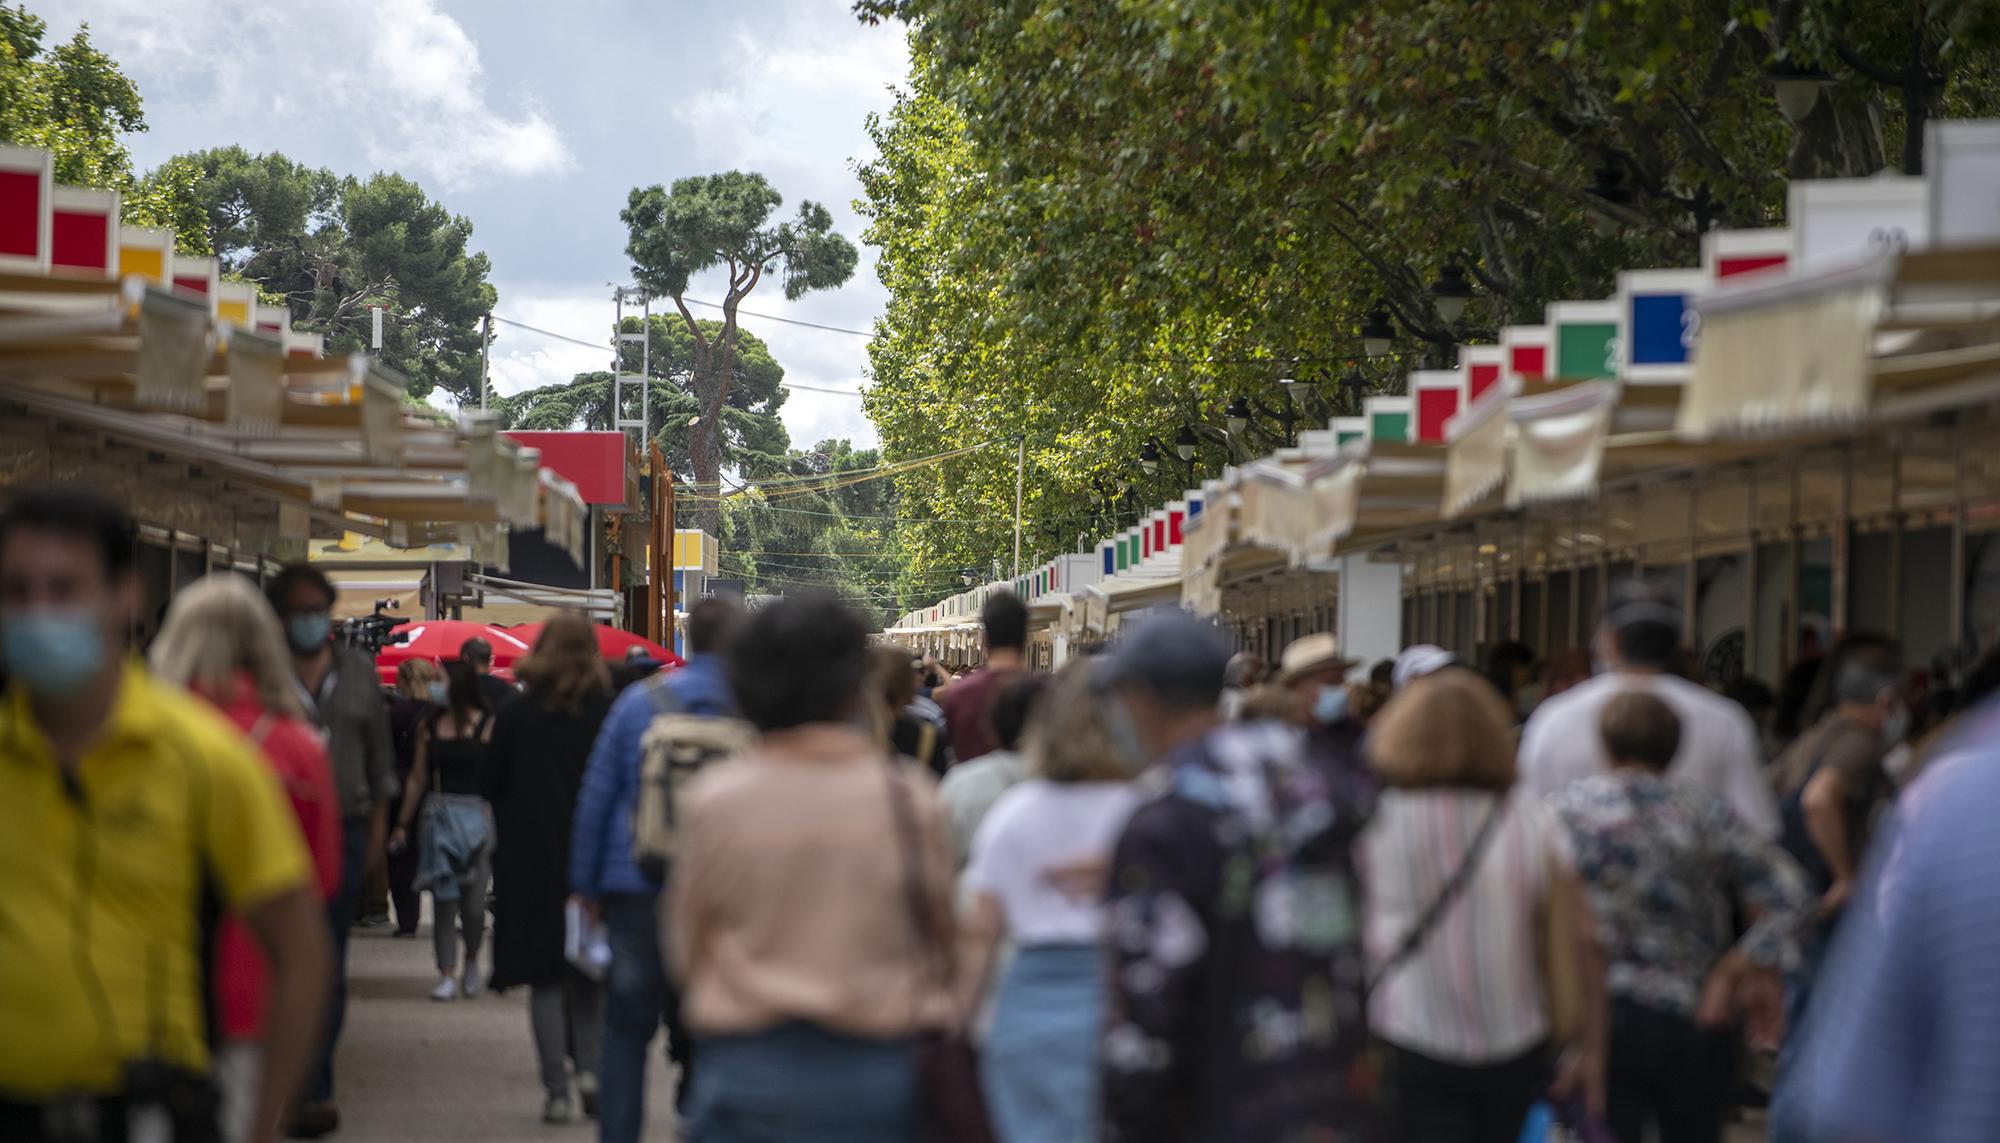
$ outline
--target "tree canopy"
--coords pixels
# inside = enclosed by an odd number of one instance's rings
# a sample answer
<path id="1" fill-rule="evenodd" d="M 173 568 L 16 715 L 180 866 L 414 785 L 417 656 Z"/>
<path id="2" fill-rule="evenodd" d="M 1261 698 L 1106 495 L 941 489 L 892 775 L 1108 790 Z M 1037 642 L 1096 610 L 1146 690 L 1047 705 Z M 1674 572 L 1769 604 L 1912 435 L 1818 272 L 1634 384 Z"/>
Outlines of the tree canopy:
<path id="1" fill-rule="evenodd" d="M 1702 1 L 1667 6 L 1636 0 L 1563 7 L 1518 0 L 1392 0 L 1365 6 L 1306 5 L 1274 0 L 1141 0 L 1113 5 L 964 0 L 863 0 L 862 18 L 908 20 L 914 73 L 891 113 L 870 125 L 880 156 L 862 168 L 868 230 L 891 301 L 872 346 L 869 406 L 891 458 L 1025 431 L 1040 552 L 1069 547 L 1082 521 L 1123 519 L 1122 484 L 1153 505 L 1186 484 L 1169 443 L 1184 424 L 1195 432 L 1202 472 L 1280 443 L 1269 415 L 1238 440 L 1223 432 L 1221 406 L 1239 392 L 1269 408 L 1295 398 L 1308 423 L 1348 407 L 1363 392 L 1398 388 L 1410 367 L 1450 364 L 1460 343 L 1492 340 L 1501 325 L 1538 320 L 1548 300 L 1607 296 L 1618 268 L 1693 265 L 1704 229 L 1778 224 L 1788 176 L 1864 175 L 1921 159 L 1921 123 L 1932 116 L 1989 113 L 2000 104 L 2000 5 L 1873 0 Z M 985 453 L 900 477 L 914 576 L 984 561 L 1010 546 L 1011 458 Z M 1767 72 L 1823 65 L 1837 77 L 1811 114 L 1795 125 L 1779 114 Z M 1479 294 L 1460 324 L 1439 319 L 1428 288 L 1449 263 L 1465 270 Z M 1401 336 L 1394 359 L 1365 359 L 1356 326 L 1379 301 L 1392 312 Z M 1146 439 L 1160 442 L 1166 462 L 1150 477 L 1132 462 Z M 924 516 L 982 523 L 924 526 Z"/>
<path id="2" fill-rule="evenodd" d="M 324 334 L 329 350 L 350 351 L 367 347 L 373 305 L 385 308 L 383 361 L 407 375 L 411 395 L 422 397 L 440 388 L 459 401 L 477 403 L 479 379 L 480 318 L 492 309 L 497 293 L 487 280 L 490 267 L 486 254 L 470 249 L 472 223 L 429 198 L 415 182 L 394 173 L 378 173 L 363 179 L 308 167 L 277 153 L 253 154 L 232 145 L 180 157 L 195 171 L 193 194 L 202 214 L 209 243 L 228 270 L 283 299 L 299 328 Z"/>
<path id="3" fill-rule="evenodd" d="M 729 395 L 738 377 L 732 361 L 737 352 L 738 306 L 768 274 L 779 274 L 786 298 L 794 300 L 811 291 L 838 287 L 852 275 L 859 255 L 851 243 L 832 229 L 832 215 L 818 203 L 803 201 L 794 220 L 772 224 L 770 220 L 784 200 L 761 174 L 731 171 L 675 180 L 670 190 L 660 185 L 633 189 L 621 217 L 630 231 L 627 251 L 638 284 L 653 295 L 672 298 L 691 341 L 694 356 L 690 391 L 695 399 L 688 444 L 691 468 L 699 486 L 716 487 L 722 467 Z M 727 271 L 720 328 L 711 334 L 690 310 L 685 295 L 693 276 L 720 267 Z M 720 516 L 715 505 L 707 503 L 695 513 L 703 529 L 720 532 Z"/>
<path id="4" fill-rule="evenodd" d="M 147 130 L 139 89 L 111 57 L 94 47 L 86 25 L 66 42 L 45 48 L 46 23 L 22 6 L 0 5 L 0 143 L 50 150 L 58 183 L 119 191 L 124 222 L 173 230 L 182 249 L 203 254 L 208 248 L 190 206 L 193 175 L 185 164 L 170 162 L 142 179 L 135 177 L 125 136 Z"/>
<path id="5" fill-rule="evenodd" d="M 723 407 L 722 464 L 750 478 L 778 472 L 787 463 L 790 440 L 779 414 L 789 393 L 782 387 L 784 371 L 761 338 L 750 331 L 738 329 L 738 349 L 732 360 L 733 380 Z M 677 316 L 653 315 L 650 326 L 648 369 L 656 381 L 648 400 L 649 439 L 658 442 L 669 465 L 677 472 L 691 472 L 691 421 L 701 406 L 695 390 L 696 350 L 694 337 Z M 613 375 L 606 370 L 579 374 L 569 381 L 531 389 L 491 402 L 509 428 L 554 430 L 580 428 L 608 430 L 612 427 Z M 641 366 L 639 346 L 629 343 L 620 349 L 625 370 L 637 374 Z M 704 338 L 718 338 L 721 323 L 705 319 L 698 324 Z M 637 392 L 627 391 L 627 417 L 638 418 Z M 628 316 L 623 332 L 638 333 L 641 319 Z M 703 494 L 713 495 L 715 486 L 706 486 Z"/>

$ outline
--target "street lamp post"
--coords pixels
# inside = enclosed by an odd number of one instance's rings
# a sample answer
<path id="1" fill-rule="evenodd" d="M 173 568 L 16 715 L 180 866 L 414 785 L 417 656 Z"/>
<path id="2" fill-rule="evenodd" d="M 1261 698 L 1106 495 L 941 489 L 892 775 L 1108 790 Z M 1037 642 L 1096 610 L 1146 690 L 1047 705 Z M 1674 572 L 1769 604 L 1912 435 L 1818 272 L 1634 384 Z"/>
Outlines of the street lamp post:
<path id="1" fill-rule="evenodd" d="M 1359 330 L 1366 355 L 1370 357 L 1381 357 L 1389 354 L 1396 332 L 1387 306 L 1379 303 L 1367 314 Z"/>
<path id="2" fill-rule="evenodd" d="M 1432 283 L 1430 291 L 1437 314 L 1447 327 L 1456 326 L 1474 293 L 1464 267 L 1455 262 L 1448 262 L 1441 269 L 1439 278 Z"/>
<path id="3" fill-rule="evenodd" d="M 1188 471 L 1188 487 L 1193 487 L 1195 480 L 1195 462 L 1199 441 L 1191 427 L 1184 423 L 1181 427 L 1174 442 L 1176 453 L 1185 464 Z"/>

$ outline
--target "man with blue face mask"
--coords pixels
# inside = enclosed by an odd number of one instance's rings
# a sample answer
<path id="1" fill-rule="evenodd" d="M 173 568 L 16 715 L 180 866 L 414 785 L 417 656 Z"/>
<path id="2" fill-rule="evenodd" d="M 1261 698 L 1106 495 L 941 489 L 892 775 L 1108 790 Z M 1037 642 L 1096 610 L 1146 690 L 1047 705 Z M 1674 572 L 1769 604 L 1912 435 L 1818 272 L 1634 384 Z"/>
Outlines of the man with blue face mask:
<path id="1" fill-rule="evenodd" d="M 342 813 L 343 877 L 338 891 L 328 902 L 328 918 L 334 942 L 333 998 L 321 1053 L 289 1127 L 294 1138 L 317 1138 L 336 1130 L 340 1119 L 333 1098 L 333 1058 L 344 1018 L 347 937 L 354 923 L 362 881 L 384 860 L 388 802 L 397 792 L 395 757 L 386 704 L 379 688 L 373 660 L 356 649 L 335 646 L 330 640 L 334 587 L 322 572 L 306 563 L 287 564 L 266 585 L 266 595 L 279 618 L 292 654 L 301 700 L 326 741 Z"/>
<path id="2" fill-rule="evenodd" d="M 1335 636 L 1330 633 L 1316 633 L 1301 637 L 1287 646 L 1281 656 L 1278 683 L 1293 693 L 1299 723 L 1315 735 L 1340 738 L 1342 750 L 1351 750 L 1358 742 L 1361 731 L 1359 723 L 1348 715 L 1348 693 L 1345 682 L 1346 675 L 1357 663 L 1342 654 Z"/>
<path id="3" fill-rule="evenodd" d="M 274 774 L 241 735 L 204 703 L 156 679 L 124 651 L 138 596 L 132 523 L 117 508 L 91 493 L 18 492 L 0 516 L 0 652 L 10 676 L 0 709 L 0 1134 L 8 1143 L 61 1143 L 72 1138 L 219 1138 L 203 986 L 209 898 L 241 917 L 265 951 L 271 975 L 261 1086 L 247 1136 L 254 1143 L 270 1140 L 314 1046 L 328 963 L 324 919 L 299 828 Z"/>
<path id="4" fill-rule="evenodd" d="M 1176 610 L 1145 621 L 1092 667 L 1115 749 L 1149 769 L 1139 781 L 1147 797 L 1127 822 L 1114 850 L 1106 915 L 1111 959 L 1109 1011 L 1101 1052 L 1105 1138 L 1110 1143 L 1234 1143 L 1239 1140 L 1367 1138 L 1368 1093 L 1350 1082 L 1366 1042 L 1358 884 L 1350 848 L 1372 809 L 1375 782 L 1366 772 L 1329 753 L 1322 738 L 1276 720 L 1220 725 L 1216 711 L 1228 655 L 1214 627 Z"/>

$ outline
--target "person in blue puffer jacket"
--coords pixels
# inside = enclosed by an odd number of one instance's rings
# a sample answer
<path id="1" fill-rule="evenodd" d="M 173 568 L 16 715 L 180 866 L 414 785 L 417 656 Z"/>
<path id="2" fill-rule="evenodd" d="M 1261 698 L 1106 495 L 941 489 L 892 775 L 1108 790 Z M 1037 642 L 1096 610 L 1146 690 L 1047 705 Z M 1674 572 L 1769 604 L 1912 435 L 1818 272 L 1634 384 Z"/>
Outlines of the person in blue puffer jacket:
<path id="1" fill-rule="evenodd" d="M 606 982 L 606 1012 L 598 1102 L 600 1143 L 637 1143 L 644 1123 L 645 1060 L 655 1031 L 665 1025 L 669 1054 L 681 1068 L 680 1092 L 688 1091 L 688 1038 L 680 1025 L 678 999 L 664 974 L 657 908 L 662 885 L 646 877 L 632 862 L 632 822 L 640 785 L 643 737 L 656 714 L 666 710 L 715 717 L 734 715 L 736 707 L 725 671 L 728 648 L 741 624 L 742 610 L 730 600 L 708 599 L 694 606 L 687 618 L 688 664 L 677 671 L 644 679 L 626 688 L 613 703 L 594 744 L 580 790 L 572 836 L 569 877 L 571 893 L 605 923 L 612 955 Z"/>

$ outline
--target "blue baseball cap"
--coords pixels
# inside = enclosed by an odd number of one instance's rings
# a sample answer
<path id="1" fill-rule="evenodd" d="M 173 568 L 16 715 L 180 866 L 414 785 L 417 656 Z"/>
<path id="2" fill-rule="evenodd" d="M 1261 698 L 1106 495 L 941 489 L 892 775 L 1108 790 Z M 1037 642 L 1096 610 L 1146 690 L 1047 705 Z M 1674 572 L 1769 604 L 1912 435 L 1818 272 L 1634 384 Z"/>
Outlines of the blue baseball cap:
<path id="1" fill-rule="evenodd" d="M 1144 687 L 1165 701 L 1192 704 L 1217 702 L 1223 690 L 1230 651 L 1218 628 L 1175 607 L 1148 614 L 1130 633 L 1116 642 L 1093 666 L 1096 685 L 1104 689 L 1128 685 Z"/>

